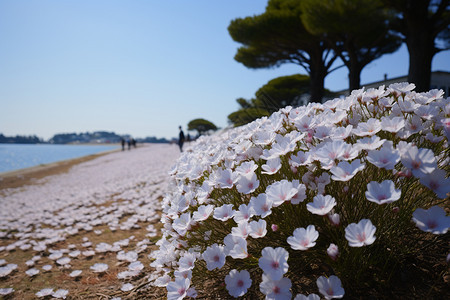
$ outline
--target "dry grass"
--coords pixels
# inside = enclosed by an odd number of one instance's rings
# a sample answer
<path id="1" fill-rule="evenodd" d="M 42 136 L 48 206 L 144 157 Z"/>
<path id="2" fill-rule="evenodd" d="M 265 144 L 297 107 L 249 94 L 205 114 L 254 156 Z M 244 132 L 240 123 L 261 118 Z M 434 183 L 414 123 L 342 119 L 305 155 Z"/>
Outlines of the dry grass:
<path id="1" fill-rule="evenodd" d="M 35 277 L 30 277 L 24 273 L 28 268 L 25 263 L 35 255 L 35 251 L 17 249 L 9 252 L 5 251 L 0 253 L 0 258 L 4 259 L 9 263 L 14 263 L 19 266 L 12 274 L 0 280 L 0 288 L 13 287 L 16 291 L 11 295 L 0 299 L 36 299 L 35 293 L 44 288 L 65 289 L 69 290 L 69 294 L 66 299 L 109 299 L 113 297 L 120 297 L 124 299 L 164 299 L 165 289 L 149 286 L 147 275 L 154 270 L 149 266 L 150 260 L 147 255 L 158 247 L 154 244 L 159 238 L 162 225 L 158 220 L 151 222 L 138 222 L 140 228 L 124 231 L 118 229 L 112 232 L 107 225 L 96 226 L 92 232 L 81 232 L 68 238 L 63 242 L 52 245 L 51 249 L 67 249 L 70 244 L 76 245 L 77 250 L 86 250 L 81 246 L 84 237 L 87 237 L 94 247 L 99 243 L 104 242 L 110 244 L 134 236 L 128 246 L 123 246 L 122 250 L 128 251 L 135 250 L 137 242 L 147 239 L 151 240 L 146 250 L 140 253 L 138 260 L 144 264 L 145 268 L 138 277 L 131 280 L 117 280 L 117 273 L 127 270 L 128 262 L 118 261 L 115 253 L 110 252 L 97 254 L 93 257 L 87 258 L 81 255 L 76 258 L 71 258 L 70 269 L 56 266 L 55 262 L 48 258 L 48 253 L 44 254 L 34 267 L 41 271 Z M 109 267 L 107 272 L 100 274 L 92 272 L 89 268 L 96 263 L 106 263 Z M 146 228 L 151 223 L 158 231 L 158 237 L 148 238 Z M 125 281 L 133 284 L 135 288 L 130 292 L 123 292 L 119 289 Z M 81 276 L 75 279 L 68 275 L 74 270 L 83 270 Z M 48 273 L 41 268 L 48 263 L 54 267 Z M 0 246 L 9 244 L 15 240 L 0 240 Z M 116 201 L 110 201 L 101 205 L 110 205 Z M 95 234 L 94 230 L 102 230 L 101 234 Z M 121 220 L 126 221 L 126 217 Z"/>

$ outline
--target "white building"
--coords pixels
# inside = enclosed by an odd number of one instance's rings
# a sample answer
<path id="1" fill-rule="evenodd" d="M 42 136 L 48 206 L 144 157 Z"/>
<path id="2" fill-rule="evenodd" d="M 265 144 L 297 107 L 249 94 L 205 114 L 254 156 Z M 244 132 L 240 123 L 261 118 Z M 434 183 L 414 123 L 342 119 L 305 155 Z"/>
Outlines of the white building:
<path id="1" fill-rule="evenodd" d="M 431 78 L 430 89 L 441 89 L 445 92 L 445 96 L 449 98 L 450 92 L 450 72 L 442 71 L 435 71 L 431 73 Z M 388 86 L 393 83 L 408 82 L 407 76 L 398 77 L 394 78 L 388 78 L 386 73 L 384 80 L 376 82 L 361 85 L 361 87 L 365 87 L 366 90 L 370 88 L 377 88 L 382 85 Z M 345 90 L 337 91 L 338 94 L 348 96 L 350 91 L 347 89 Z"/>

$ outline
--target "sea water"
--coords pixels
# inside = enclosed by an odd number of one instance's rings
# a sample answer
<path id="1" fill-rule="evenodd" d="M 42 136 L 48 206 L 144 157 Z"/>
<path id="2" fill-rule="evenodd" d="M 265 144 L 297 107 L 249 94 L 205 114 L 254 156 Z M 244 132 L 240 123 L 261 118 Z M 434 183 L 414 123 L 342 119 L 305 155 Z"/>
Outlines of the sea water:
<path id="1" fill-rule="evenodd" d="M 64 145 L 42 144 L 0 144 L 0 173 L 10 171 L 46 164 L 85 156 L 102 152 L 118 149 L 118 145 Z"/>

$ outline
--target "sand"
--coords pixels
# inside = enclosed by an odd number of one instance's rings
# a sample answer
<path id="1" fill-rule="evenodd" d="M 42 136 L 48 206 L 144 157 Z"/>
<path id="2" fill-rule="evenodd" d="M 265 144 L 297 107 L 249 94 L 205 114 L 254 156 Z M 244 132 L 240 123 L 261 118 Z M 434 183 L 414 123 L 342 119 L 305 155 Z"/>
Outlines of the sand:
<path id="1" fill-rule="evenodd" d="M 98 154 L 76 159 L 1 174 L 0 191 L 0 289 L 13 288 L 14 292 L 9 295 L 12 299 L 35 299 L 38 292 L 45 288 L 64 289 L 68 291 L 67 299 L 96 299 L 117 296 L 127 299 L 161 297 L 165 289 L 148 287 L 147 283 L 151 272 L 149 254 L 156 248 L 155 243 L 159 238 L 161 201 L 168 188 L 168 173 L 180 154 L 177 145 L 161 144 L 150 144 L 129 150 Z M 145 268 L 137 274 L 125 276 L 131 262 L 141 262 Z M 96 263 L 108 264 L 107 272 L 95 272 L 91 267 Z M 134 286 L 129 292 L 120 290 L 126 282 Z M 9 264 L 18 265 L 11 273 L 2 268 Z M 82 270 L 81 276 L 75 278 L 70 277 L 71 271 Z M 54 253 L 62 256 L 68 263 L 52 259 Z M 35 276 L 26 275 L 32 269 L 39 271 Z M 92 256 L 84 256 L 85 251 L 95 252 Z M 53 266 L 50 271 L 45 271 L 44 265 Z M 126 258 L 129 253 L 132 258 Z"/>

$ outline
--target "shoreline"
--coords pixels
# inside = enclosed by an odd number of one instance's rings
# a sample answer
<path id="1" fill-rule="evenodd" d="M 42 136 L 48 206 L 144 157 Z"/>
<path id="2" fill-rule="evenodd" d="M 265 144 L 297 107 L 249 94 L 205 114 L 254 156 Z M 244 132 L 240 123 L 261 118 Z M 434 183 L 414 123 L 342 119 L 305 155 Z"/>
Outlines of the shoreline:
<path id="1" fill-rule="evenodd" d="M 9 188 L 16 188 L 27 185 L 37 184 L 37 181 L 48 176 L 55 175 L 68 172 L 72 167 L 78 164 L 95 159 L 96 158 L 114 152 L 121 151 L 121 148 L 105 151 L 76 158 L 58 161 L 26 168 L 3 172 L 0 173 L 0 191 Z"/>

